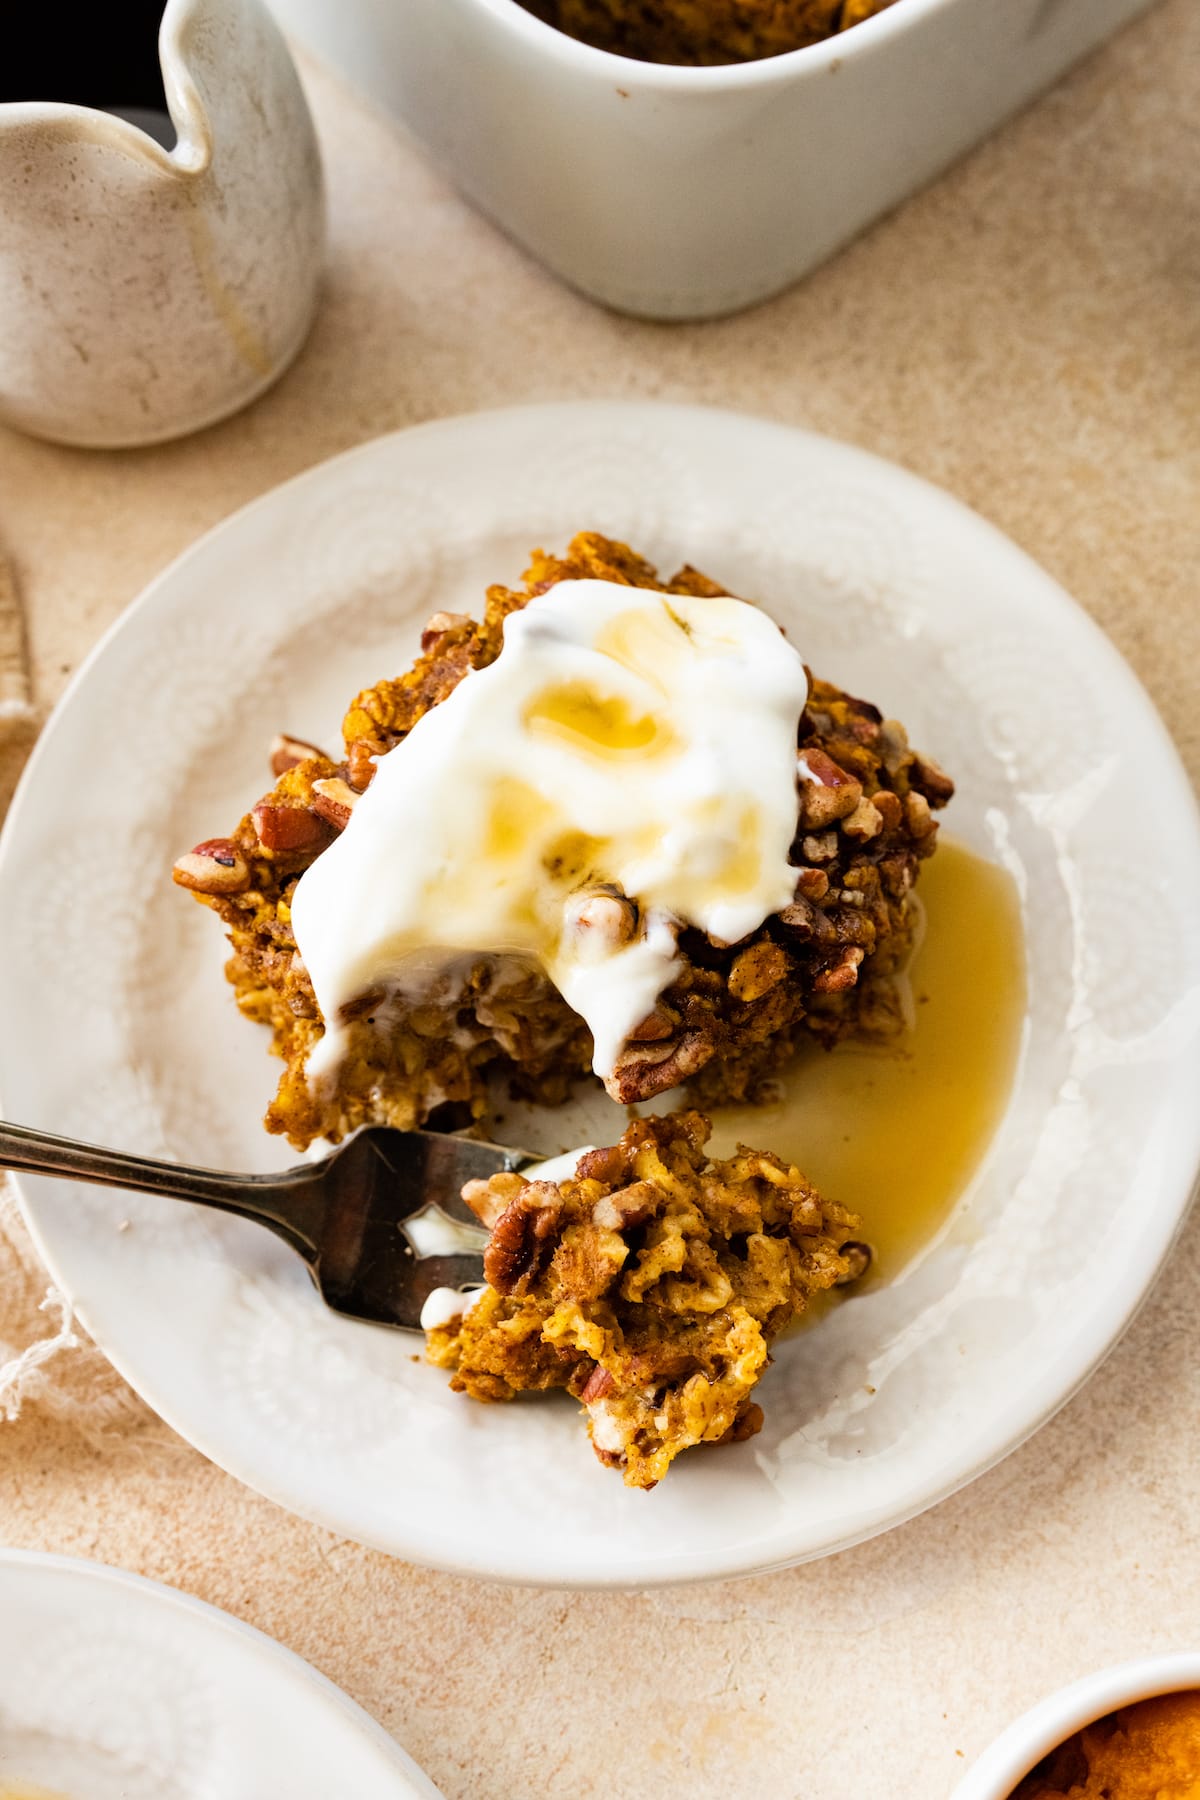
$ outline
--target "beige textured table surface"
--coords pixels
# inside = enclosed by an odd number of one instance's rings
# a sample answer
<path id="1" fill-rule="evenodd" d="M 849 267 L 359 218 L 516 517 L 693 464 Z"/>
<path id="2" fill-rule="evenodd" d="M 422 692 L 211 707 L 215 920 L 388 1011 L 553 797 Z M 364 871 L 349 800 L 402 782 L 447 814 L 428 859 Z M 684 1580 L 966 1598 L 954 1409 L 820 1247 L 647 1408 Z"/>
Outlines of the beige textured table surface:
<path id="1" fill-rule="evenodd" d="M 665 328 L 615 319 L 565 291 L 471 213 L 395 131 L 322 74 L 307 71 L 328 169 L 333 233 L 326 300 L 310 343 L 280 387 L 238 419 L 166 450 L 108 455 L 66 451 L 0 432 L 0 528 L 28 605 L 38 701 L 48 706 L 99 633 L 170 557 L 235 506 L 330 453 L 428 416 L 534 398 L 662 395 L 766 413 L 861 443 L 944 484 L 990 517 L 1051 570 L 1106 628 L 1151 691 L 1196 775 L 1200 747 L 1200 5 L 1167 0 L 955 171 L 790 295 L 734 321 Z M 81 1431 L 54 1390 L 0 1430 L 0 1541 L 102 1559 L 176 1584 L 252 1622 L 313 1661 L 402 1739 L 452 1800 L 524 1794 L 938 1800 L 998 1727 L 1044 1692 L 1108 1660 L 1200 1642 L 1199 1219 L 1127 1338 L 1080 1397 L 1001 1467 L 921 1520 L 852 1552 L 767 1579 L 643 1595 L 582 1596 L 489 1588 L 404 1567 L 284 1514 L 207 1463 L 128 1397 L 114 1376 L 104 1386 L 106 1434 Z M 0 1275 L 11 1305 L 24 1278 L 0 1236 Z"/>

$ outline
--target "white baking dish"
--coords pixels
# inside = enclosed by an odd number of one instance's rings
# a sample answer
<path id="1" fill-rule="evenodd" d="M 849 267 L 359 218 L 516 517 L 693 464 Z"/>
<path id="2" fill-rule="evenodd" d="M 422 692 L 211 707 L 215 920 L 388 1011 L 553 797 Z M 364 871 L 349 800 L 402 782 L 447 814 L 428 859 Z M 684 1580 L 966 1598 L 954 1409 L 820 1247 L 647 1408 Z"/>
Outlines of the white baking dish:
<path id="1" fill-rule="evenodd" d="M 587 47 L 534 18 L 513 0 L 271 0 L 282 23 L 402 120 L 425 143 L 462 190 L 509 234 L 575 287 L 619 310 L 660 318 L 719 316 L 764 298 L 808 272 L 864 226 L 929 179 L 1152 0 L 905 0 L 837 38 L 772 59 L 734 66 L 687 68 L 641 63 Z"/>

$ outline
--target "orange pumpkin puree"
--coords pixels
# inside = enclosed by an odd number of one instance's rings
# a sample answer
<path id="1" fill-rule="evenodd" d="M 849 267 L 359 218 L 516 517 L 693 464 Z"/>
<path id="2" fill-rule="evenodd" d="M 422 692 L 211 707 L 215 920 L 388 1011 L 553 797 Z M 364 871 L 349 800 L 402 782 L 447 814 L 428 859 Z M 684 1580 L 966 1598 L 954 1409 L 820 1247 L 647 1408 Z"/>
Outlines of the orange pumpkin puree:
<path id="1" fill-rule="evenodd" d="M 1082 1728 L 1050 1754 L 1018 1785 L 1010 1800 L 1200 1800 L 1200 1689 L 1157 1696 L 1119 1709 Z"/>

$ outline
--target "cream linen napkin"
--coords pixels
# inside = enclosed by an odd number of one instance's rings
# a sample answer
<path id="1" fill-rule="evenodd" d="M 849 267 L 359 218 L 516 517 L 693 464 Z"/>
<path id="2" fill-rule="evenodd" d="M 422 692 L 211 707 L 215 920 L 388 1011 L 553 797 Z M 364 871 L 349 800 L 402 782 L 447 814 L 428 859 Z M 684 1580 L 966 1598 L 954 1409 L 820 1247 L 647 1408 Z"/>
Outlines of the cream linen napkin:
<path id="1" fill-rule="evenodd" d="M 90 1439 L 145 1416 L 146 1409 L 76 1325 L 68 1299 L 53 1288 L 47 1290 L 46 1279 L 17 1208 L 11 1184 L 0 1178 L 0 1420 L 14 1420 L 25 1402 L 36 1402 L 57 1416 L 74 1421 Z M 12 568 L 0 552 L 0 823 L 37 733 L 22 612 Z M 0 1030 L 15 1028 L 12 1021 L 0 1020 Z"/>
<path id="2" fill-rule="evenodd" d="M 23 619 L 14 577 L 8 561 L 0 553 L 0 816 L 2 820 L 24 762 L 36 737 L 36 723 L 31 691 Z"/>

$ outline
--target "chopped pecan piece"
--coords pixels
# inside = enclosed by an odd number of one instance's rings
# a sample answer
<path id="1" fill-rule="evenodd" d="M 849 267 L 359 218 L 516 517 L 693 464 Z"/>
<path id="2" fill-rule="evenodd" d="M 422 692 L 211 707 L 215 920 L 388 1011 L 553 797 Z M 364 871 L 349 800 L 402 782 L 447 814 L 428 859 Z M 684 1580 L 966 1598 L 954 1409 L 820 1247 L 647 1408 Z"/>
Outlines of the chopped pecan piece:
<path id="1" fill-rule="evenodd" d="M 428 653 L 436 648 L 445 637 L 457 628 L 464 626 L 471 626 L 473 622 L 468 614 L 439 611 L 430 617 L 421 635 L 420 646 L 423 653 Z"/>
<path id="2" fill-rule="evenodd" d="M 293 768 L 313 758 L 327 760 L 318 746 L 286 734 L 278 734 L 272 741 L 269 754 L 271 772 L 277 779 Z"/>
<path id="3" fill-rule="evenodd" d="M 795 891 L 797 900 L 819 901 L 827 894 L 829 887 L 829 879 L 825 871 L 813 868 L 798 870 Z"/>
<path id="4" fill-rule="evenodd" d="M 817 946 L 838 942 L 838 927 L 830 913 L 816 905 L 798 898 L 778 915 L 779 923 L 786 929 L 790 936 L 802 943 L 810 943 Z"/>
<path id="5" fill-rule="evenodd" d="M 868 1270 L 873 1260 L 873 1252 L 869 1244 L 851 1239 L 841 1245 L 841 1254 L 847 1265 L 846 1273 L 838 1278 L 837 1285 L 846 1285 L 861 1278 Z"/>
<path id="6" fill-rule="evenodd" d="M 637 910 L 631 901 L 611 887 L 596 887 L 577 891 L 569 896 L 564 907 L 564 930 L 579 946 L 585 955 L 594 950 L 597 956 L 608 954 L 631 941 L 636 933 L 638 919 Z"/>
<path id="7" fill-rule="evenodd" d="M 275 804 L 268 801 L 255 806 L 251 816 L 258 839 L 264 850 L 274 854 L 300 854 L 324 849 L 330 840 L 331 830 L 326 820 L 317 815 L 310 807 Z"/>
<path id="8" fill-rule="evenodd" d="M 909 754 L 909 745 L 906 729 L 898 720 L 884 720 L 880 730 L 879 747 L 881 753 L 884 767 L 889 775 L 894 777 L 900 770 Z"/>
<path id="9" fill-rule="evenodd" d="M 534 1182 L 526 1185 L 520 1195 L 510 1203 L 493 1225 L 491 1239 L 484 1254 L 484 1272 L 489 1285 L 499 1294 L 521 1297 L 553 1253 L 560 1232 L 562 1208 L 557 1187 L 552 1182 Z"/>
<path id="10" fill-rule="evenodd" d="M 642 1223 L 650 1216 L 660 1198 L 658 1191 L 650 1181 L 640 1181 L 601 1197 L 592 1209 L 592 1221 L 607 1230 L 621 1231 Z"/>
<path id="11" fill-rule="evenodd" d="M 344 829 L 360 796 L 341 777 L 314 780 L 312 810 L 339 832 Z"/>
<path id="12" fill-rule="evenodd" d="M 517 1173 L 502 1173 L 487 1179 L 473 1179 L 464 1184 L 461 1198 L 476 1214 L 483 1225 L 492 1228 L 503 1211 L 527 1186 L 525 1179 Z"/>
<path id="13" fill-rule="evenodd" d="M 786 951 L 770 940 L 763 940 L 753 944 L 738 956 L 731 967 L 728 979 L 729 992 L 739 1001 L 752 1002 L 762 997 L 786 977 L 792 965 Z"/>
<path id="14" fill-rule="evenodd" d="M 635 1044 L 659 1043 L 675 1034 L 678 1028 L 678 1020 L 673 1018 L 660 1004 L 633 1028 L 627 1035 L 627 1042 Z"/>
<path id="15" fill-rule="evenodd" d="M 813 982 L 813 992 L 819 994 L 830 994 L 846 991 L 857 983 L 858 970 L 864 959 L 864 949 L 856 946 L 848 946 L 843 952 L 840 959 L 836 964 L 817 975 Z"/>
<path id="16" fill-rule="evenodd" d="M 861 782 L 837 764 L 824 751 L 808 745 L 800 753 L 798 760 L 800 821 L 809 831 L 820 831 L 853 812 L 862 796 L 863 790 Z"/>
<path id="17" fill-rule="evenodd" d="M 686 1080 L 706 1062 L 710 1053 L 710 1042 L 702 1032 L 686 1033 L 675 1043 L 630 1046 L 620 1053 L 612 1075 L 605 1084 L 610 1095 L 622 1104 L 634 1104 L 664 1091 Z"/>
<path id="18" fill-rule="evenodd" d="M 822 833 L 806 835 L 802 841 L 802 852 L 806 860 L 812 863 L 832 861 L 837 856 L 837 834 L 834 830 Z"/>
<path id="19" fill-rule="evenodd" d="M 576 1165 L 576 1178 L 582 1180 L 594 1180 L 611 1185 L 623 1181 L 628 1174 L 630 1166 L 629 1157 L 624 1147 L 620 1144 L 591 1150 L 584 1153 Z"/>
<path id="20" fill-rule="evenodd" d="M 898 852 L 883 859 L 879 865 L 879 871 L 882 882 L 888 893 L 900 899 L 910 891 L 915 881 L 917 865 L 915 856 L 907 852 Z"/>
<path id="21" fill-rule="evenodd" d="M 383 1003 L 387 994 L 383 988 L 374 988 L 343 1004 L 339 1012 L 340 1022 L 347 1023 L 359 1018 L 367 1017 Z"/>
<path id="22" fill-rule="evenodd" d="M 954 782 L 933 758 L 916 754 L 910 772 L 910 782 L 935 805 L 943 805 L 953 797 L 955 790 Z"/>
<path id="23" fill-rule="evenodd" d="M 882 828 L 883 822 L 882 815 L 871 799 L 864 797 L 859 800 L 851 813 L 843 819 L 841 829 L 850 837 L 864 841 L 876 836 Z"/>
<path id="24" fill-rule="evenodd" d="M 205 840 L 175 862 L 172 877 L 178 885 L 198 893 L 213 895 L 228 895 L 244 891 L 250 886 L 250 870 L 237 845 L 228 839 Z"/>
<path id="25" fill-rule="evenodd" d="M 715 1441 L 719 1444 L 741 1443 L 747 1441 L 761 1431 L 764 1419 L 762 1406 L 755 1402 L 747 1402 L 723 1435 Z"/>
<path id="26" fill-rule="evenodd" d="M 607 1396 L 615 1386 L 615 1380 L 611 1373 L 598 1363 L 588 1378 L 579 1395 L 581 1402 L 587 1406 Z"/>
<path id="27" fill-rule="evenodd" d="M 802 938 L 810 938 L 813 934 L 816 920 L 820 915 L 817 907 L 804 898 L 798 898 L 779 913 L 778 918 L 781 925 Z"/>
<path id="28" fill-rule="evenodd" d="M 365 792 L 375 775 L 374 753 L 369 745 L 360 742 L 349 745 L 347 751 L 347 776 L 349 784 L 359 793 Z"/>
<path id="29" fill-rule="evenodd" d="M 936 821 L 932 818 L 929 801 L 920 792 L 910 791 L 905 797 L 904 803 L 906 822 L 913 838 L 919 840 L 930 835 L 937 829 Z"/>

